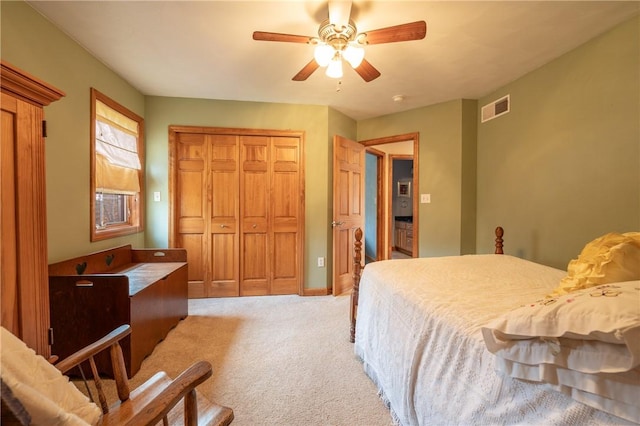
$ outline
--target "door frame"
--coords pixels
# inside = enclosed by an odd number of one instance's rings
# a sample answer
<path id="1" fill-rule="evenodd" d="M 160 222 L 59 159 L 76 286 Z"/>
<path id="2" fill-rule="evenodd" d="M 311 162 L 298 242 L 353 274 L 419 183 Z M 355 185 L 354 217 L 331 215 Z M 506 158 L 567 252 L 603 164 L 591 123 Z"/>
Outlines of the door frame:
<path id="1" fill-rule="evenodd" d="M 386 155 L 384 152 L 372 147 L 366 147 L 365 152 L 375 156 L 376 158 L 376 196 L 378 201 L 376 205 L 376 257 L 373 261 L 378 261 L 387 258 L 384 241 L 381 237 L 384 233 L 385 202 L 385 187 L 384 172 L 386 164 Z M 365 264 L 366 262 L 366 251 L 365 253 Z"/>
<path id="2" fill-rule="evenodd" d="M 419 235 L 419 192 L 418 188 L 419 178 L 419 132 L 413 132 L 404 134 L 358 141 L 368 148 L 380 145 L 401 142 L 413 141 L 413 161 L 414 171 L 412 179 L 412 200 L 413 230 L 414 236 L 412 246 L 412 257 L 419 257 L 419 237 L 414 237 Z M 392 222 L 393 220 L 391 212 L 392 205 L 392 198 L 390 194 L 387 199 L 386 208 L 387 216 L 384 218 L 378 217 L 379 222 L 384 221 L 379 226 L 387 225 L 387 243 L 385 253 L 385 259 L 391 259 L 392 243 Z M 387 192 L 392 191 L 391 186 Z M 391 173 L 392 163 L 389 168 Z"/>

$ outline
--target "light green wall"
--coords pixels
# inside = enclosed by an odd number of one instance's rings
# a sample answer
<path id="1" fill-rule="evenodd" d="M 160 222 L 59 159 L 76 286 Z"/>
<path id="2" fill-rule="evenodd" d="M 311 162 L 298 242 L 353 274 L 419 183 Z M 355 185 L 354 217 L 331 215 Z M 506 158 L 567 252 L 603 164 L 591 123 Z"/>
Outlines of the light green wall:
<path id="1" fill-rule="evenodd" d="M 2 59 L 26 71 L 65 92 L 66 97 L 44 108 L 48 127 L 48 136 L 46 140 L 46 163 L 48 254 L 50 263 L 115 246 L 126 244 L 141 248 L 144 244 L 144 233 L 95 243 L 90 242 L 90 133 L 90 88 L 94 87 L 141 116 L 145 115 L 143 95 L 56 28 L 28 5 L 17 1 L 0 1 L 1 22 L 0 43 Z"/>
<path id="2" fill-rule="evenodd" d="M 58 30 L 25 3 L 1 1 L 1 58 L 66 92 L 65 98 L 45 108 L 49 131 L 46 153 L 49 262 L 131 242 L 135 247 L 168 245 L 168 128 L 169 124 L 301 130 L 305 132 L 306 202 L 305 288 L 320 289 L 330 285 L 331 268 L 316 268 L 316 257 L 331 259 L 332 139 L 335 133 L 358 141 L 419 131 L 420 137 L 419 192 L 432 194 L 432 203 L 419 205 L 419 256 L 452 255 L 471 252 L 492 253 L 493 229 L 498 225 L 505 226 L 505 252 L 563 268 L 587 241 L 609 231 L 640 230 L 640 105 L 639 22 L 638 17 L 479 100 L 458 100 L 358 122 L 328 107 L 153 97 L 146 97 Z M 147 214 L 146 233 L 95 243 L 89 243 L 89 87 L 94 87 L 147 119 Z M 480 106 L 510 92 L 512 112 L 482 125 L 477 117 Z M 152 192 L 161 191 L 162 202 L 153 203 Z"/>
<path id="3" fill-rule="evenodd" d="M 462 100 L 461 139 L 462 147 L 461 186 L 461 197 L 462 201 L 461 212 L 461 239 L 460 243 L 461 247 L 460 254 L 471 254 L 476 253 L 476 222 L 477 198 L 477 101 L 473 100 Z"/>
<path id="4" fill-rule="evenodd" d="M 431 204 L 419 204 L 419 256 L 424 257 L 461 254 L 467 248 L 474 237 L 471 231 L 475 229 L 469 225 L 469 217 L 473 217 L 472 213 L 464 216 L 465 227 L 461 226 L 463 222 L 462 208 L 463 204 L 474 203 L 475 191 L 469 189 L 468 179 L 475 180 L 474 164 L 469 164 L 469 158 L 475 157 L 475 152 L 465 153 L 469 150 L 475 151 L 475 143 L 469 139 L 473 134 L 474 123 L 470 126 L 464 122 L 472 119 L 475 124 L 475 101 L 457 100 L 358 122 L 358 141 L 415 132 L 419 132 L 419 193 L 431 193 Z M 463 177 L 465 181 L 463 192 Z"/>
<path id="5" fill-rule="evenodd" d="M 326 230 L 329 226 L 327 212 L 330 208 L 327 183 L 329 170 L 328 118 L 330 111 L 328 107 L 282 104 L 158 97 L 146 97 L 147 155 L 147 222 L 146 243 L 147 247 L 166 247 L 168 243 L 168 126 L 175 125 L 285 130 L 304 131 L 305 171 L 305 275 L 305 288 L 327 288 L 327 268 L 318 268 L 315 259 L 320 256 L 328 257 Z M 162 202 L 153 202 L 153 194 L 156 190 L 161 193 Z"/>
<path id="6" fill-rule="evenodd" d="M 477 239 L 479 252 L 488 251 L 496 224 L 505 227 L 505 252 L 560 268 L 566 268 L 568 261 L 577 256 L 585 243 L 607 232 L 640 231 L 640 18 L 636 17 L 535 71 L 480 99 L 479 107 L 506 94 L 511 95 L 511 112 L 478 126 L 478 182 Z"/>

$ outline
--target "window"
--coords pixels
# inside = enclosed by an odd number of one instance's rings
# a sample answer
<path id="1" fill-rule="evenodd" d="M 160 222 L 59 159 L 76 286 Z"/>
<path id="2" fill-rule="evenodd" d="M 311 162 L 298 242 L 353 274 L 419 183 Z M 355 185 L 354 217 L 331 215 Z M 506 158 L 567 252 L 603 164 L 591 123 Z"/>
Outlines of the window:
<path id="1" fill-rule="evenodd" d="M 140 117 L 93 88 L 91 88 L 91 242 L 136 233 L 143 230 L 144 146 L 144 120 Z"/>

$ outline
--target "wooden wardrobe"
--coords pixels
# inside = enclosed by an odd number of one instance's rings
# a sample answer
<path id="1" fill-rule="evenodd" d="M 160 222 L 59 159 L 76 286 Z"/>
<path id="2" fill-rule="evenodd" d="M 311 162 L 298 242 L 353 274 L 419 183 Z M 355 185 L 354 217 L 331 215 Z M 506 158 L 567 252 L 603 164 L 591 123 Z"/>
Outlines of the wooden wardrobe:
<path id="1" fill-rule="evenodd" d="M 189 298 L 268 295 L 281 294 L 302 294 L 304 247 L 304 201 L 303 132 L 288 131 L 171 126 L 169 132 L 170 154 L 170 247 L 186 248 L 189 267 Z"/>
<path id="2" fill-rule="evenodd" d="M 0 260 L 1 324 L 41 355 L 48 358 L 50 354 L 50 329 L 47 264 L 48 260 L 47 251 L 45 172 L 44 121 L 43 107 L 64 96 L 63 92 L 3 61 L 1 65 L 1 133 L 0 170 L 1 180 L 0 199 Z"/>

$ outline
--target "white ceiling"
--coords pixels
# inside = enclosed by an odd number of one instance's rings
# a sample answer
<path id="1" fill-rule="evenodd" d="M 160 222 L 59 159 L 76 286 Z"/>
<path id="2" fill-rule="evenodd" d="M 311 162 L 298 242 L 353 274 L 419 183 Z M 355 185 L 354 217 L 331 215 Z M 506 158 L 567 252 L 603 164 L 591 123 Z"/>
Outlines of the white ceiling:
<path id="1" fill-rule="evenodd" d="M 360 32 L 421 20 L 427 21 L 427 34 L 424 40 L 367 46 L 365 58 L 383 74 L 377 79 L 366 84 L 353 70 L 346 68 L 338 91 L 338 80 L 328 78 L 320 68 L 305 82 L 295 82 L 290 79 L 312 59 L 313 47 L 305 44 L 254 41 L 251 34 L 256 30 L 310 36 L 316 36 L 320 22 L 327 17 L 327 1 L 28 1 L 32 6 L 145 95 L 304 104 L 328 105 L 355 119 L 364 119 L 456 99 L 477 99 L 537 68 L 639 12 L 640 2 L 588 1 L 465 1 L 384 1 L 364 0 L 354 2 L 351 15 Z M 393 102 L 394 95 L 404 95 L 403 102 Z"/>

